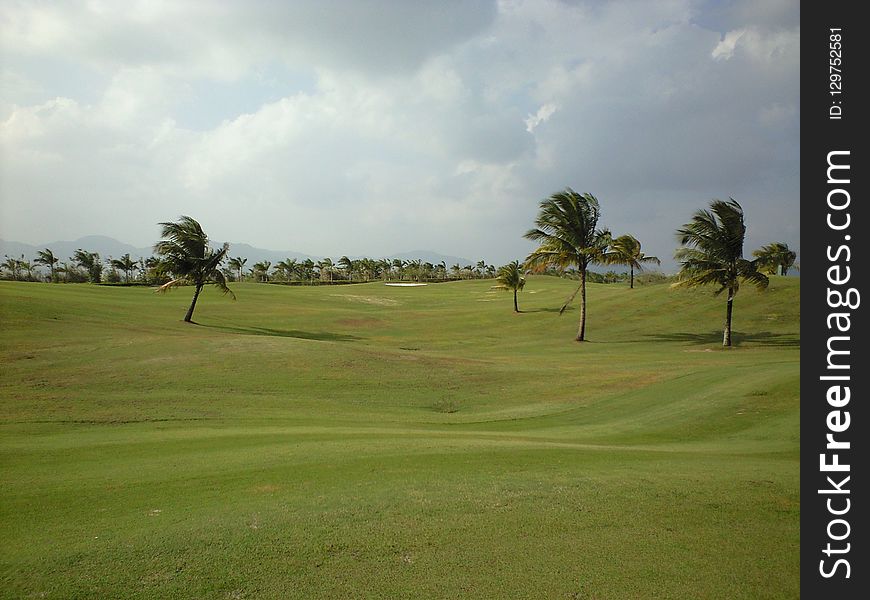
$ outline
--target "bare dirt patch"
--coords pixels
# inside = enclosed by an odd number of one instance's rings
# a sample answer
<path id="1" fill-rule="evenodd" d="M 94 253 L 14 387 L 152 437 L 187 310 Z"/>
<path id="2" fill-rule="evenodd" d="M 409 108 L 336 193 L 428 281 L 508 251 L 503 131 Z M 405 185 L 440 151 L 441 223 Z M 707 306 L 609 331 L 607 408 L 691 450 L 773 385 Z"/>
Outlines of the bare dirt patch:
<path id="1" fill-rule="evenodd" d="M 352 302 L 356 302 L 370 304 L 386 306 L 394 306 L 400 303 L 394 299 L 369 296 L 365 296 L 349 294 L 330 294 L 331 297 L 337 297 L 344 298 Z"/>

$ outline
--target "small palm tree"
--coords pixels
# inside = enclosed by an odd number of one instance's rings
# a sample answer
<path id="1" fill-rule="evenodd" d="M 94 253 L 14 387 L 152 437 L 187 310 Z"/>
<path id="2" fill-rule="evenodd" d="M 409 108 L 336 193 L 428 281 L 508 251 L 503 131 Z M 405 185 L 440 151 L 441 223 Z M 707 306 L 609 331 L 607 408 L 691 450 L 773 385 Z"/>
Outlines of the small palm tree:
<path id="1" fill-rule="evenodd" d="M 252 269 L 256 279 L 262 282 L 269 282 L 269 277 L 268 272 L 271 267 L 271 261 L 265 260 L 254 264 Z"/>
<path id="2" fill-rule="evenodd" d="M 507 291 L 513 291 L 514 307 L 514 312 L 519 313 L 517 298 L 517 292 L 523 290 L 525 283 L 525 278 L 523 277 L 522 268 L 519 261 L 514 261 L 498 269 L 497 277 L 498 285 L 495 287 Z"/>
<path id="3" fill-rule="evenodd" d="M 797 256 L 796 252 L 790 250 L 787 244 L 779 242 L 775 242 L 767 245 L 753 252 L 753 256 L 756 257 L 756 261 L 760 268 L 769 274 L 780 275 L 786 276 L 789 269 L 794 266 Z"/>
<path id="4" fill-rule="evenodd" d="M 634 271 L 643 271 L 643 263 L 653 263 L 659 265 L 662 263 L 656 256 L 646 256 L 641 250 L 641 244 L 637 239 L 630 235 L 624 235 L 613 239 L 605 257 L 605 262 L 608 264 L 625 265 L 630 267 L 630 288 L 633 289 Z"/>
<path id="5" fill-rule="evenodd" d="M 353 261 L 346 256 L 343 256 L 339 259 L 337 264 L 339 268 L 345 272 L 346 278 L 350 281 L 352 281 L 354 268 Z"/>
<path id="6" fill-rule="evenodd" d="M 164 292 L 174 287 L 189 284 L 195 286 L 194 297 L 183 321 L 191 322 L 197 300 L 204 286 L 210 283 L 235 300 L 235 296 L 226 284 L 226 279 L 220 267 L 228 252 L 229 244 L 225 242 L 219 250 L 215 250 L 211 247 L 207 236 L 198 222 L 189 216 L 181 216 L 178 222 L 169 222 L 159 223 L 162 227 L 161 240 L 153 247 L 156 254 L 161 255 L 175 278 L 158 288 L 157 292 Z"/>
<path id="7" fill-rule="evenodd" d="M 19 265 L 19 261 L 4 254 L 5 260 L 2 266 L 8 270 L 9 270 L 13 280 L 18 280 L 19 272 L 20 268 Z"/>
<path id="8" fill-rule="evenodd" d="M 316 263 L 316 266 L 318 270 L 321 281 L 328 279 L 331 283 L 334 269 L 335 266 L 332 259 L 327 257 Z"/>
<path id="9" fill-rule="evenodd" d="M 111 266 L 124 272 L 125 276 L 125 283 L 129 283 L 132 275 L 132 271 L 136 269 L 136 262 L 132 260 L 131 256 L 128 252 L 119 259 L 114 259 L 110 261 Z"/>
<path id="10" fill-rule="evenodd" d="M 247 258 L 237 257 L 233 258 L 230 258 L 227 265 L 238 273 L 237 281 L 241 282 L 242 281 L 244 265 L 246 264 Z"/>
<path id="11" fill-rule="evenodd" d="M 102 276 L 102 272 L 103 266 L 99 254 L 86 251 L 82 249 L 77 249 L 71 259 L 73 262 L 87 271 L 89 281 L 93 283 L 100 283 Z"/>
<path id="12" fill-rule="evenodd" d="M 275 266 L 276 271 L 282 273 L 286 281 L 289 282 L 291 281 L 297 267 L 297 263 L 296 259 L 291 259 L 289 258 L 278 262 Z"/>
<path id="13" fill-rule="evenodd" d="M 38 251 L 37 256 L 34 260 L 34 264 L 39 264 L 50 267 L 50 282 L 56 282 L 57 278 L 55 266 L 59 261 L 59 258 L 55 256 L 50 249 L 46 248 L 45 250 Z"/>
<path id="14" fill-rule="evenodd" d="M 726 314 L 723 336 L 723 346 L 731 346 L 731 334 L 733 301 L 742 280 L 764 290 L 769 284 L 768 277 L 759 271 L 757 263 L 743 258 L 743 247 L 746 230 L 743 209 L 732 197 L 728 202 L 716 199 L 712 202 L 709 210 L 698 210 L 692 220 L 677 231 L 677 237 L 682 247 L 675 252 L 675 259 L 681 263 L 679 281 L 672 286 L 694 287 L 711 284 L 718 285 L 717 295 L 727 290 L 728 294 Z"/>
<path id="15" fill-rule="evenodd" d="M 586 283 L 588 266 L 603 262 L 611 237 L 608 230 L 597 228 L 600 211 L 599 201 L 590 193 L 580 195 L 569 187 L 541 201 L 535 229 L 529 230 L 524 237 L 540 243 L 539 247 L 526 258 L 527 267 L 536 271 L 544 271 L 549 267 L 565 268 L 576 267 L 579 273 L 580 282 L 578 287 L 561 308 L 560 315 L 580 292 L 580 321 L 576 341 L 585 341 L 586 313 Z"/>

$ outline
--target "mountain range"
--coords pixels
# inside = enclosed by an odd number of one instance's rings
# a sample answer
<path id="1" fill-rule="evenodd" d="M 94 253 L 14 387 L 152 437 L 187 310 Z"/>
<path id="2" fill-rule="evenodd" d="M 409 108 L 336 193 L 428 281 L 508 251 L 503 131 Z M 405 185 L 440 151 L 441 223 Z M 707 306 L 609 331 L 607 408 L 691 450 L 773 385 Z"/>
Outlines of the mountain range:
<path id="1" fill-rule="evenodd" d="M 121 242 L 111 237 L 94 235 L 84 237 L 71 241 L 58 241 L 35 245 L 12 241 L 0 240 L 0 254 L 15 258 L 23 255 L 27 261 L 36 257 L 38 251 L 48 248 L 62 261 L 67 260 L 78 249 L 99 253 L 103 259 L 118 258 L 128 253 L 135 259 L 152 256 L 154 251 L 149 247 L 142 248 Z M 248 258 L 248 265 L 265 260 L 274 263 L 287 259 L 305 260 L 309 258 L 316 261 L 325 257 L 290 251 L 278 251 L 259 248 L 243 243 L 230 243 L 230 256 Z M 419 260 L 436 264 L 444 261 L 448 267 L 454 264 L 467 265 L 477 263 L 468 259 L 425 250 L 412 251 L 376 257 L 378 258 L 399 259 L 412 261 Z M 348 256 L 353 260 L 363 256 Z M 332 260 L 337 260 L 339 256 L 332 256 Z"/>

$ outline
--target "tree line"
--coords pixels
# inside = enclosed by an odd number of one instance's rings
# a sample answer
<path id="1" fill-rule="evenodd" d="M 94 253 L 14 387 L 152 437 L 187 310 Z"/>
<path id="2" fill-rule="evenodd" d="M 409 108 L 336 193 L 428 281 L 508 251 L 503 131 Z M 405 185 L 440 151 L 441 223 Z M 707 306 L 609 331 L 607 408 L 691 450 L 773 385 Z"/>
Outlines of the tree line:
<path id="1" fill-rule="evenodd" d="M 247 266 L 248 259 L 244 257 L 231 257 L 220 268 L 226 280 L 232 282 L 285 283 L 322 283 L 383 281 L 409 281 L 424 282 L 492 278 L 496 276 L 496 266 L 481 260 L 473 264 L 454 264 L 449 266 L 443 261 L 436 264 L 421 260 L 350 258 L 343 256 L 336 261 L 326 258 L 316 261 L 309 259 L 300 260 L 289 258 L 275 263 L 265 260 Z M 173 278 L 170 265 L 161 255 L 135 259 L 127 253 L 118 259 L 108 258 L 104 264 L 98 253 L 79 249 L 67 260 L 62 260 L 47 248 L 38 252 L 36 258 L 31 261 L 24 257 L 12 258 L 6 255 L 2 267 L 6 278 L 22 281 L 65 283 L 105 283 L 142 284 L 156 286 L 162 285 Z"/>
<path id="2" fill-rule="evenodd" d="M 156 284 L 160 293 L 182 285 L 194 285 L 194 295 L 184 321 L 190 322 L 202 288 L 212 283 L 225 294 L 236 298 L 227 284 L 232 281 L 329 283 L 380 280 L 440 281 L 496 277 L 498 288 L 513 292 L 514 311 L 519 313 L 517 293 L 525 287 L 525 273 L 546 273 L 577 277 L 579 285 L 560 308 L 560 316 L 579 294 L 580 320 L 575 340 L 582 343 L 586 338 L 587 303 L 586 290 L 588 280 L 606 281 L 610 273 L 613 281 L 626 278 L 611 271 L 604 276 L 589 271 L 592 265 L 620 265 L 628 268 L 629 289 L 634 289 L 635 272 L 643 271 L 646 264 L 660 264 L 658 257 L 645 255 L 640 241 L 628 233 L 615 238 L 608 228 L 600 227 L 601 205 L 595 196 L 567 188 L 541 201 L 534 227 L 523 236 L 539 245 L 522 263 L 518 259 L 498 269 L 480 260 L 476 265 L 448 265 L 417 261 L 341 257 L 336 263 L 328 257 L 319 261 L 287 259 L 273 265 L 268 261 L 257 262 L 246 272 L 247 258 L 228 257 L 229 243 L 214 249 L 198 221 L 185 215 L 176 222 L 160 222 L 162 239 L 154 246 L 155 256 L 135 261 L 128 254 L 108 261 L 108 282 Z M 771 274 L 786 275 L 796 262 L 796 253 L 780 242 L 768 244 L 753 252 L 753 261 L 742 257 L 746 229 L 742 207 L 733 199 L 712 201 L 709 208 L 700 210 L 675 233 L 680 246 L 673 256 L 681 266 L 673 287 L 717 286 L 716 295 L 727 291 L 723 346 L 730 346 L 734 299 L 742 282 L 764 290 Z M 48 267 L 48 281 L 79 281 L 102 282 L 104 266 L 98 254 L 79 249 L 69 261 L 62 261 L 46 248 L 31 262 L 6 256 L 3 266 L 14 279 L 35 280 L 34 265 Z"/>

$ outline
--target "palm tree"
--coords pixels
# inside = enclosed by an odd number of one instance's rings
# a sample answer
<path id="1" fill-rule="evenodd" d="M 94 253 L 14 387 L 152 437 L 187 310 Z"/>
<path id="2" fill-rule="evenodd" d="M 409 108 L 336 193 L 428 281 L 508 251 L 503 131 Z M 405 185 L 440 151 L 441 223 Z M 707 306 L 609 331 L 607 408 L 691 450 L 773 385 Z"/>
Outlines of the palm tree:
<path id="1" fill-rule="evenodd" d="M 185 323 L 191 321 L 197 300 L 204 286 L 209 283 L 213 284 L 225 294 L 229 294 L 235 300 L 235 296 L 226 284 L 226 279 L 220 268 L 229 248 L 229 244 L 225 242 L 218 251 L 210 247 L 208 238 L 198 222 L 189 216 L 181 216 L 178 222 L 169 222 L 159 223 L 162 227 L 161 237 L 164 238 L 154 246 L 154 251 L 163 257 L 175 278 L 158 288 L 158 292 L 164 292 L 174 287 L 187 284 L 195 285 L 195 292 L 190 306 L 184 319 Z"/>
<path id="2" fill-rule="evenodd" d="M 634 271 L 643 271 L 643 263 L 654 263 L 660 266 L 661 262 L 656 256 L 646 256 L 641 250 L 641 244 L 637 239 L 630 235 L 622 235 L 612 240 L 612 242 L 605 257 L 607 263 L 612 264 L 630 266 L 630 288 L 633 289 Z"/>
<path id="3" fill-rule="evenodd" d="M 21 260 L 18 261 L 20 270 L 22 271 L 26 271 L 27 273 L 26 281 L 34 281 L 33 272 L 33 265 L 28 261 L 24 259 L 24 255 L 23 254 Z"/>
<path id="4" fill-rule="evenodd" d="M 276 271 L 282 273 L 286 281 L 290 282 L 295 271 L 297 267 L 297 263 L 296 259 L 289 258 L 278 262 L 275 266 Z"/>
<path id="5" fill-rule="evenodd" d="M 6 259 L 2 266 L 10 271 L 13 280 L 17 280 L 19 273 L 19 261 L 4 254 L 5 259 Z"/>
<path id="6" fill-rule="evenodd" d="M 323 281 L 328 275 L 328 279 L 331 283 L 334 268 L 334 264 L 331 258 L 327 257 L 316 263 L 316 266 L 318 270 L 321 281 Z"/>
<path id="7" fill-rule="evenodd" d="M 246 264 L 248 258 L 236 257 L 234 258 L 230 258 L 228 262 L 228 266 L 232 269 L 237 271 L 238 275 L 237 281 L 241 282 L 242 281 L 244 265 Z"/>
<path id="8" fill-rule="evenodd" d="M 57 281 L 55 266 L 60 260 L 56 257 L 50 249 L 46 248 L 45 250 L 38 251 L 37 256 L 34 260 L 34 264 L 39 264 L 50 267 L 50 279 L 53 283 Z"/>
<path id="9" fill-rule="evenodd" d="M 536 271 L 543 271 L 552 266 L 562 269 L 576 266 L 580 279 L 579 286 L 560 309 L 561 315 L 579 291 L 580 295 L 580 321 L 576 341 L 585 341 L 586 309 L 586 282 L 588 266 L 603 262 L 606 249 L 611 240 L 609 230 L 597 228 L 600 211 L 599 201 L 590 193 L 581 195 L 567 187 L 564 191 L 556 193 L 541 202 L 535 229 L 530 230 L 523 236 L 541 245 L 526 258 L 527 267 Z"/>
<path id="10" fill-rule="evenodd" d="M 353 273 L 354 268 L 353 261 L 346 256 L 342 256 L 337 263 L 338 267 L 344 271 L 346 278 L 350 281 L 352 281 Z"/>
<path id="11" fill-rule="evenodd" d="M 144 278 L 146 283 L 162 285 L 164 283 L 169 279 L 167 272 L 168 268 L 164 261 L 156 257 L 152 256 L 144 260 L 143 266 L 144 268 Z"/>
<path id="12" fill-rule="evenodd" d="M 111 266 L 117 269 L 122 270 L 125 274 L 125 283 L 129 283 L 131 278 L 132 271 L 136 268 L 136 262 L 132 260 L 130 255 L 128 252 L 119 259 L 114 259 L 110 261 Z"/>
<path id="13" fill-rule="evenodd" d="M 756 257 L 756 261 L 760 268 L 769 274 L 780 275 L 786 276 L 789 269 L 793 267 L 797 257 L 796 252 L 790 250 L 787 244 L 779 242 L 775 242 L 767 245 L 753 252 L 753 256 Z"/>
<path id="14" fill-rule="evenodd" d="M 261 282 L 269 282 L 269 277 L 268 272 L 271 266 L 271 261 L 265 260 L 254 264 L 252 269 L 254 274 L 255 278 Z"/>
<path id="15" fill-rule="evenodd" d="M 525 279 L 522 275 L 522 269 L 519 261 L 516 260 L 498 269 L 497 281 L 500 284 L 495 287 L 508 291 L 512 289 L 514 298 L 514 311 L 519 313 L 517 298 L 517 292 L 523 290 L 525 283 Z"/>
<path id="16" fill-rule="evenodd" d="M 89 281 L 93 283 L 100 283 L 102 275 L 102 270 L 103 266 L 98 253 L 94 253 L 88 252 L 82 249 L 77 249 L 71 259 L 75 263 L 87 271 Z"/>
<path id="17" fill-rule="evenodd" d="M 314 272 L 316 265 L 314 261 L 310 258 L 304 260 L 299 266 L 300 271 L 303 278 L 308 280 L 310 285 L 313 282 Z"/>
<path id="18" fill-rule="evenodd" d="M 759 271 L 757 262 L 742 258 L 745 233 L 744 213 L 739 203 L 730 198 L 728 202 L 716 199 L 711 202 L 710 210 L 697 210 L 692 220 L 677 231 L 677 237 L 682 247 L 675 252 L 675 259 L 681 263 L 679 281 L 672 286 L 693 287 L 711 284 L 718 285 L 717 295 L 726 290 L 728 294 L 726 314 L 723 337 L 723 346 L 731 347 L 731 332 L 733 301 L 742 280 L 764 290 L 769 284 L 769 278 Z"/>

